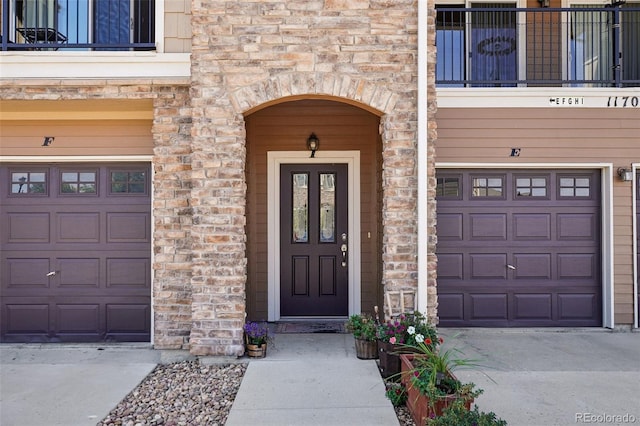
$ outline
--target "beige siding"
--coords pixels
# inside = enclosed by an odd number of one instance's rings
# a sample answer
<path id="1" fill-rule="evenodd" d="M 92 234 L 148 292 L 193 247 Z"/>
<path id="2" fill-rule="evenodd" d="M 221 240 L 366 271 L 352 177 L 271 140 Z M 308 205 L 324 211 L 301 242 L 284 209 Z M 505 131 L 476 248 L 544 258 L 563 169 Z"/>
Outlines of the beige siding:
<path id="1" fill-rule="evenodd" d="M 2 128 L 0 139 L 0 156 L 55 156 L 78 155 L 88 156 L 103 155 L 153 155 L 153 140 L 151 132 L 152 120 L 111 120 L 107 121 L 87 120 L 78 121 L 66 120 L 30 120 L 14 121 L 0 121 Z M 43 142 L 45 136 L 55 137 L 54 141 L 50 146 L 44 147 Z"/>
<path id="2" fill-rule="evenodd" d="M 437 113 L 438 131 L 436 158 L 438 163 L 454 162 L 471 163 L 497 163 L 515 167 L 520 163 L 612 163 L 615 169 L 640 161 L 640 109 L 609 109 L 575 108 L 551 109 L 543 108 L 521 109 L 488 109 L 440 108 Z M 614 271 L 615 324 L 633 324 L 633 318 L 632 191 L 632 182 L 623 182 L 616 178 L 613 185 Z M 520 157 L 510 157 L 511 148 L 521 148 Z"/>
<path id="3" fill-rule="evenodd" d="M 187 53 L 191 52 L 191 40 L 192 36 L 191 17 L 191 0 L 167 0 L 165 3 L 164 26 L 164 51 L 167 53 Z"/>

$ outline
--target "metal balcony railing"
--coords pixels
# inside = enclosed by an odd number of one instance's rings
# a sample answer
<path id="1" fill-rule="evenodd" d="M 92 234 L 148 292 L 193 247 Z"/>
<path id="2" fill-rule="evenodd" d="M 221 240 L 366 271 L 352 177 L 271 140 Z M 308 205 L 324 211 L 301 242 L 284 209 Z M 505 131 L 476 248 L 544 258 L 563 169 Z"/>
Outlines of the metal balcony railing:
<path id="1" fill-rule="evenodd" d="M 640 87 L 640 7 L 634 7 L 621 3 L 606 7 L 536 8 L 521 8 L 487 7 L 487 3 L 482 3 L 482 7 L 437 7 L 436 36 L 437 55 L 436 66 L 436 84 L 440 87 L 553 87 L 561 86 L 596 87 Z"/>
<path id="2" fill-rule="evenodd" d="M 58 50 L 98 50 L 102 51 L 155 50 L 155 0 L 1 0 L 1 18 L 0 51 L 13 50 L 24 51 L 41 50 L 49 51 Z"/>

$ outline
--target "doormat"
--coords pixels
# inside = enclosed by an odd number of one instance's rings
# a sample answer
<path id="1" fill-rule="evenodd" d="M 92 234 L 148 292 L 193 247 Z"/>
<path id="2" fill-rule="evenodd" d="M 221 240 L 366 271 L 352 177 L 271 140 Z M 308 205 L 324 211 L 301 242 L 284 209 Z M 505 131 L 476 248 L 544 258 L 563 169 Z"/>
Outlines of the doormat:
<path id="1" fill-rule="evenodd" d="M 325 322 L 280 322 L 276 323 L 276 333 L 287 334 L 321 333 L 345 333 L 344 323 L 339 321 L 327 321 Z"/>

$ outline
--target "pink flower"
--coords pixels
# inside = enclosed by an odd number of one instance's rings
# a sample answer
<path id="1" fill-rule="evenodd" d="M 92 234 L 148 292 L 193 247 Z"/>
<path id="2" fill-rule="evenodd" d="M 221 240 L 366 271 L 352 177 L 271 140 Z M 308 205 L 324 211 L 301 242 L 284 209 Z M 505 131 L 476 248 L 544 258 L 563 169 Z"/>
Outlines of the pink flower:
<path id="1" fill-rule="evenodd" d="M 396 342 L 396 337 L 391 337 L 389 340 L 389 341 L 391 344 L 395 344 Z"/>

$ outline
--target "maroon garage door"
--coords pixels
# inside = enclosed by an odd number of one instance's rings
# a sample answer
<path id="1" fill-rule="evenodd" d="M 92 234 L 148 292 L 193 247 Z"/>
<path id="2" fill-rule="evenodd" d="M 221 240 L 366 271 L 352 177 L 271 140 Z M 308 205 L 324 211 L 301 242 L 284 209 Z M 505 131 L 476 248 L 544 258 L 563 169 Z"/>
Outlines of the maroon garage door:
<path id="1" fill-rule="evenodd" d="M 1 338 L 3 342 L 17 342 L 150 341 L 150 174 L 148 164 L 113 164 L 5 165 L 0 168 L 0 195 L 1 292 Z"/>
<path id="2" fill-rule="evenodd" d="M 437 175 L 438 289 L 440 326 L 516 327 L 537 326 L 601 326 L 600 205 L 600 180 L 598 171 L 567 170 L 440 170 Z"/>

